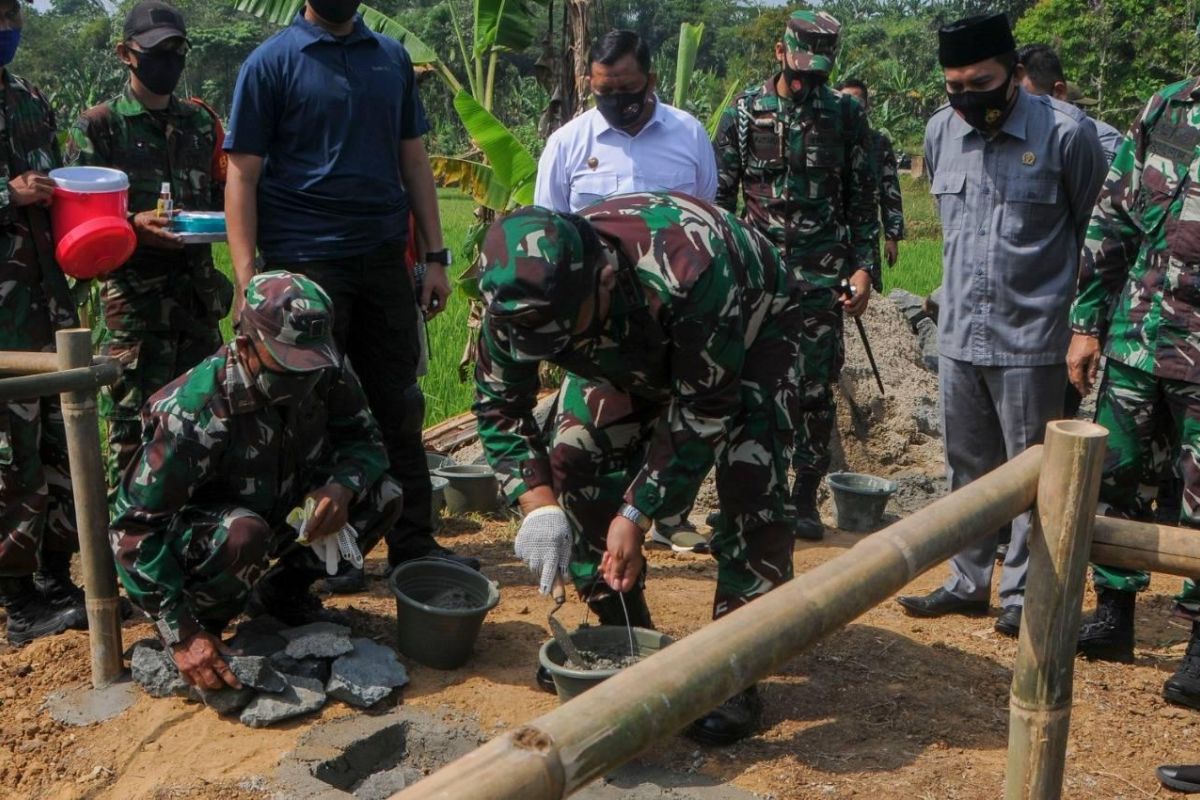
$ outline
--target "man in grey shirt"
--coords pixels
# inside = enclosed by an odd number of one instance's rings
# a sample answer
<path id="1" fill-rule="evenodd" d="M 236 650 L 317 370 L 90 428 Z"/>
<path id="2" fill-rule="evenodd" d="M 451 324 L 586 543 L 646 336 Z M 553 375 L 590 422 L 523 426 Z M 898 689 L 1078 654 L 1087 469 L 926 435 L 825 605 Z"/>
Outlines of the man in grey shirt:
<path id="1" fill-rule="evenodd" d="M 948 474 L 952 489 L 959 489 L 1040 441 L 1047 422 L 1061 414 L 1066 378 L 1064 359 L 1069 341 L 1068 312 L 1075 285 L 1079 253 L 1091 208 L 1107 169 L 1095 130 L 1080 111 L 1050 98 L 1031 95 L 1020 88 L 1014 39 L 1004 14 L 964 19 L 939 30 L 939 53 L 949 100 L 927 123 L 925 155 L 943 227 L 943 295 L 939 318 L 939 379 Z M 956 555 L 947 584 L 926 596 L 899 597 L 900 604 L 912 615 L 931 617 L 954 613 L 986 615 L 998 533 Z M 1014 637 L 1019 631 L 1027 565 L 1029 514 L 1014 521 L 999 588 L 1002 610 L 995 630 Z"/>
<path id="2" fill-rule="evenodd" d="M 1066 80 L 1060 58 L 1052 48 L 1043 44 L 1030 44 L 1022 47 L 1018 54 L 1022 88 L 1034 95 L 1048 95 L 1059 101 L 1081 107 L 1070 99 L 1072 89 Z M 1120 131 L 1102 120 L 1087 116 L 1088 121 L 1094 126 L 1107 163 L 1111 164 L 1117 150 L 1124 138 Z"/>

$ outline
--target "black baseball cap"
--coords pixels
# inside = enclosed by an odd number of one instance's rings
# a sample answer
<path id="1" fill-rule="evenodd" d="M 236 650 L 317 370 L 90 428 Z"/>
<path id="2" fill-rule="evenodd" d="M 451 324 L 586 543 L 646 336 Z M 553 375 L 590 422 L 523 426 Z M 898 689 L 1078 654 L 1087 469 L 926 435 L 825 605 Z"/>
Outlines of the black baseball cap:
<path id="1" fill-rule="evenodd" d="M 169 39 L 187 37 L 185 21 L 179 10 L 165 2 L 158 0 L 143 0 L 132 8 L 124 22 L 124 41 L 132 40 L 144 49 L 151 49 Z"/>

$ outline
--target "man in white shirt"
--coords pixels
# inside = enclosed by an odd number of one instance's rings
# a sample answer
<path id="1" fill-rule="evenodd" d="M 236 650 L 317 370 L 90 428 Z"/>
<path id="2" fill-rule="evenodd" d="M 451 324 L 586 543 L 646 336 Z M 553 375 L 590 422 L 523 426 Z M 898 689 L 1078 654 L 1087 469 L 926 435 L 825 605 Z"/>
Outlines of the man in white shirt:
<path id="1" fill-rule="evenodd" d="M 652 191 L 679 191 L 710 202 L 715 198 L 717 185 L 715 155 L 704 125 L 688 113 L 663 103 L 655 94 L 657 76 L 652 72 L 649 48 L 633 31 L 612 30 L 597 41 L 590 52 L 589 82 L 597 106 L 572 120 L 552 134 L 540 159 L 534 204 L 562 213 L 572 212 L 613 195 Z"/>
<path id="2" fill-rule="evenodd" d="M 574 213 L 609 196 L 639 192 L 679 191 L 712 203 L 716 196 L 717 182 L 715 153 L 706 129 L 695 117 L 660 100 L 655 93 L 657 77 L 652 71 L 648 45 L 633 31 L 614 29 L 595 42 L 589 54 L 589 83 L 597 105 L 552 133 L 540 158 L 534 204 L 561 213 Z M 652 534 L 654 541 L 680 551 L 693 551 L 707 544 L 687 519 L 690 508 L 677 518 L 658 520 Z"/>

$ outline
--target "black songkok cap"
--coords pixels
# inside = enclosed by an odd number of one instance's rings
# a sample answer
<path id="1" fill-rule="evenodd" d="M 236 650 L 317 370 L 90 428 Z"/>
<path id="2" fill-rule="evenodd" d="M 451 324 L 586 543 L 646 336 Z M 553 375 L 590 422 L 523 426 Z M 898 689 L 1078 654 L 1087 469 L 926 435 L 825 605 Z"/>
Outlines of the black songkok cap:
<path id="1" fill-rule="evenodd" d="M 1015 51 L 1016 45 L 1007 17 L 1002 13 L 969 17 L 952 23 L 939 29 L 939 62 L 943 68 L 962 67 Z"/>

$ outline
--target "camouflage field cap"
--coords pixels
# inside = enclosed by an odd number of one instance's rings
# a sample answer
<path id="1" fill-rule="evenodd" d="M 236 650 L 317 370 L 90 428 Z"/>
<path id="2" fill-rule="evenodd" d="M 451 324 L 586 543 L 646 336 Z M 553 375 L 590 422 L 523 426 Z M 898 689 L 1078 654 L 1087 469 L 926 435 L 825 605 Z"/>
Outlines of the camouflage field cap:
<path id="1" fill-rule="evenodd" d="M 256 334 L 276 360 L 289 371 L 306 372 L 340 366 L 340 360 L 333 338 L 333 304 L 326 292 L 316 283 L 306 277 L 285 271 L 273 271 L 255 275 L 248 284 L 240 323 L 242 332 Z"/>
<path id="2" fill-rule="evenodd" d="M 789 18 L 784 38 L 784 43 L 793 67 L 800 71 L 827 73 L 831 72 L 837 52 L 840 29 L 840 22 L 827 12 L 817 12 L 806 10 L 793 12 Z"/>
<path id="3" fill-rule="evenodd" d="M 509 341 L 512 357 L 522 361 L 550 360 L 569 347 L 580 303 L 594 293 L 597 279 L 596 260 L 588 255 L 580 228 L 587 225 L 582 219 L 536 207 L 525 207 L 494 223 L 485 237 L 481 255 L 483 267 L 480 284 L 490 323 L 502 328 Z"/>

